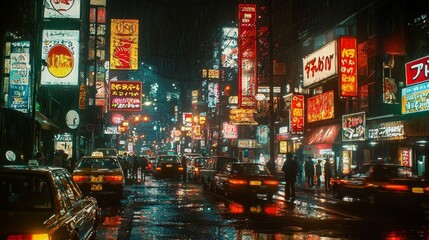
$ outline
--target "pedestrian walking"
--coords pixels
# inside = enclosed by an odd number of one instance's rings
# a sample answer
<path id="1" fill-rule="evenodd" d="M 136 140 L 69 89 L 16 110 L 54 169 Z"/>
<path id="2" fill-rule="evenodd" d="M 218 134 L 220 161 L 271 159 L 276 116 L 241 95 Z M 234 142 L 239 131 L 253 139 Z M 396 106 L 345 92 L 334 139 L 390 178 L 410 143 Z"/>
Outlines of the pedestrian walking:
<path id="1" fill-rule="evenodd" d="M 269 171 L 272 175 L 277 176 L 276 164 L 274 160 L 272 159 L 270 159 L 266 164 L 266 166 Z"/>
<path id="2" fill-rule="evenodd" d="M 128 172 L 129 172 L 128 175 L 129 179 L 133 179 L 134 177 L 134 157 L 132 153 L 128 153 L 127 161 L 129 165 Z"/>
<path id="3" fill-rule="evenodd" d="M 308 156 L 304 166 L 305 174 L 307 181 L 308 187 L 310 188 L 314 186 L 314 176 L 315 172 L 314 168 L 314 164 L 311 156 Z"/>
<path id="4" fill-rule="evenodd" d="M 324 166 L 324 170 L 325 186 L 325 191 L 331 190 L 330 189 L 330 180 L 332 176 L 332 169 L 330 161 L 328 158 L 326 158 Z"/>
<path id="5" fill-rule="evenodd" d="M 141 176 L 142 182 L 145 182 L 146 169 L 148 165 L 148 159 L 144 156 L 143 155 L 140 159 L 141 163 L 140 161 L 140 166 Z"/>
<path id="6" fill-rule="evenodd" d="M 135 180 L 138 180 L 138 175 L 140 164 L 140 162 L 137 156 L 134 153 L 133 158 L 133 173 L 132 173 L 134 177 Z"/>
<path id="7" fill-rule="evenodd" d="M 182 178 L 183 182 L 186 182 L 187 178 L 187 161 L 186 156 L 183 155 L 181 159 L 181 163 L 183 168 Z"/>
<path id="8" fill-rule="evenodd" d="M 282 170 L 284 173 L 286 183 L 285 188 L 285 199 L 288 200 L 294 200 L 296 195 L 295 194 L 295 186 L 297 174 L 297 163 L 292 154 L 290 152 L 286 154 L 287 158 L 283 165 Z"/>
<path id="9" fill-rule="evenodd" d="M 322 170 L 321 166 L 322 168 L 321 164 L 322 160 L 319 159 L 316 165 L 315 166 L 315 172 L 317 180 L 317 186 L 320 187 L 321 183 L 321 178 L 320 178 L 322 173 L 321 168 Z"/>

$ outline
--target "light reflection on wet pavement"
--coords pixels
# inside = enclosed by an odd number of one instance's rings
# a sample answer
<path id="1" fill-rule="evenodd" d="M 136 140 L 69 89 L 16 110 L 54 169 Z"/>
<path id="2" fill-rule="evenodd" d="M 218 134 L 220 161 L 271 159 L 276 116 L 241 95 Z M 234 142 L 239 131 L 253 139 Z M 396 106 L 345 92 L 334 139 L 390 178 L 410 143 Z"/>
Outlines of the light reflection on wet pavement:
<path id="1" fill-rule="evenodd" d="M 284 201 L 280 190 L 274 202 L 260 201 L 229 201 L 218 195 L 205 191 L 197 184 L 148 178 L 144 184 L 126 185 L 128 198 L 122 201 L 122 207 L 118 209 L 117 214 L 108 214 L 99 227 L 97 239 L 368 239 L 368 232 L 372 227 L 361 228 L 362 224 L 368 224 L 369 220 L 328 208 L 318 203 L 333 201 L 322 197 L 314 197 L 312 201 L 307 201 L 305 197 L 298 198 L 293 203 Z M 385 230 L 383 234 L 379 239 L 407 239 L 402 236 L 429 236 L 429 228 L 425 226 L 420 229 L 414 228 L 412 235 L 408 232 L 394 228 L 391 230 Z"/>

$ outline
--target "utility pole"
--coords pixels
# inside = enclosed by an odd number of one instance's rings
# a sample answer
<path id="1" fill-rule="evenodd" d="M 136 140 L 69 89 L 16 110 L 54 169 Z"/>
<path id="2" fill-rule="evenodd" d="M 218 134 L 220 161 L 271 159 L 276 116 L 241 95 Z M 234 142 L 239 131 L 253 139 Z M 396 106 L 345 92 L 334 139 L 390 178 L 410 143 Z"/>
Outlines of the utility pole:
<path id="1" fill-rule="evenodd" d="M 274 148 L 275 134 L 275 123 L 277 116 L 275 115 L 274 108 L 274 90 L 273 67 L 273 41 L 272 12 L 272 1 L 268 0 L 267 6 L 268 26 L 269 35 L 268 36 L 269 51 L 268 62 L 268 69 L 270 87 L 269 96 L 269 105 L 270 117 L 269 126 L 270 142 L 269 140 L 270 148 L 270 160 L 274 160 L 275 146 Z"/>

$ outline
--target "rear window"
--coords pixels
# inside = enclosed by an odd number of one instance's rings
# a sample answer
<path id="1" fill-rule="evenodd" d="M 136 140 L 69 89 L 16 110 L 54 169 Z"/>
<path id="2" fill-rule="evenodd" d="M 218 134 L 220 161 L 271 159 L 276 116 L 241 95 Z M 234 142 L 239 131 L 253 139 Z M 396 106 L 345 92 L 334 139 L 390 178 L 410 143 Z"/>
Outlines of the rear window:
<path id="1" fill-rule="evenodd" d="M 52 193 L 51 186 L 47 177 L 41 174 L 25 173 L 0 173 L 0 209 L 17 210 L 49 210 L 53 208 Z"/>
<path id="2" fill-rule="evenodd" d="M 97 159 L 85 158 L 79 162 L 77 167 L 78 169 L 85 168 L 96 168 L 96 169 L 100 168 L 111 169 L 120 168 L 118 162 L 113 159 L 109 159 L 101 158 Z"/>
<path id="3" fill-rule="evenodd" d="M 235 173 L 245 175 L 266 175 L 269 173 L 264 165 L 252 164 L 245 164 L 247 165 L 241 164 L 233 164 L 232 167 L 232 172 Z"/>
<path id="4" fill-rule="evenodd" d="M 162 156 L 164 157 L 159 157 L 159 162 L 177 162 L 179 161 L 177 157 L 173 156 Z"/>

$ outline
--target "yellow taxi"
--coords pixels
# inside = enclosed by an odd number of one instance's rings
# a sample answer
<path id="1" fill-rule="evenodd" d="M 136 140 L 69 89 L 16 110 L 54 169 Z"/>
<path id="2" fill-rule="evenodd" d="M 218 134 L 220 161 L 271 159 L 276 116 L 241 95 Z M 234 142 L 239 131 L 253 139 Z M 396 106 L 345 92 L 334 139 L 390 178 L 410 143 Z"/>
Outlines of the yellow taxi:
<path id="1" fill-rule="evenodd" d="M 123 188 L 125 184 L 124 172 L 118 159 L 116 156 L 106 156 L 101 152 L 93 152 L 90 156 L 86 156 L 81 158 L 76 165 L 75 169 L 73 172 L 73 179 L 79 186 L 79 187 L 84 194 L 99 197 L 107 196 L 112 197 L 116 200 L 121 200 Z"/>
<path id="2" fill-rule="evenodd" d="M 99 212 L 96 199 L 89 197 L 84 197 L 79 188 L 73 180 L 71 175 L 66 169 L 57 167 L 39 166 L 35 165 L 31 166 L 18 165 L 0 166 L 0 220 L 0 239 L 5 239 L 9 240 L 16 239 L 59 240 L 68 239 L 95 239 L 96 232 L 99 216 Z"/>

